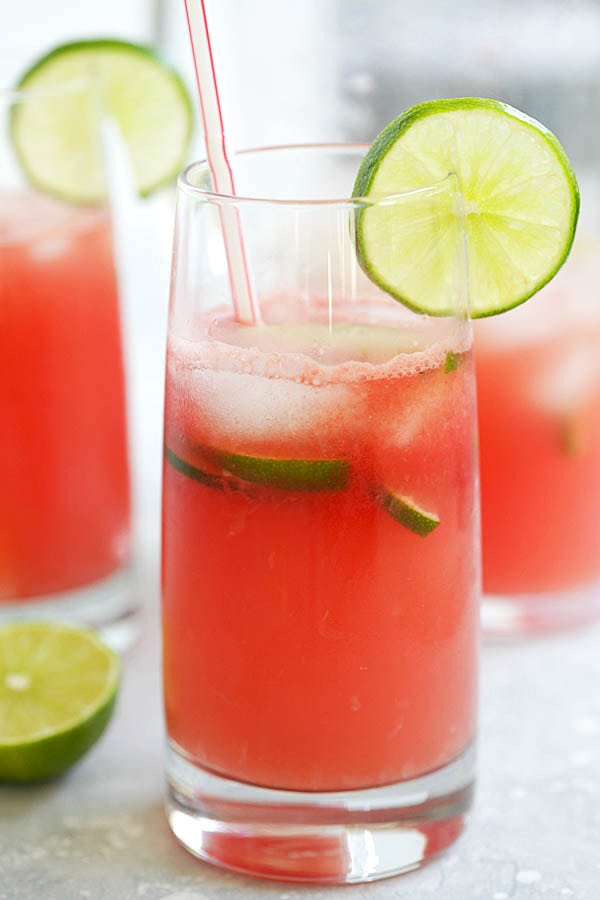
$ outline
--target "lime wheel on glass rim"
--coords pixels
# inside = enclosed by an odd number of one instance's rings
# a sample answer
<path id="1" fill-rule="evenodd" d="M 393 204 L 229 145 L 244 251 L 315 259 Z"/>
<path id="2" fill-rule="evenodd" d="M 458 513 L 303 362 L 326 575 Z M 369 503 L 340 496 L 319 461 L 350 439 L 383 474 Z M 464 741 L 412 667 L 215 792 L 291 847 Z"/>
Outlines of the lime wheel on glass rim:
<path id="1" fill-rule="evenodd" d="M 0 626 L 0 781 L 29 782 L 55 777 L 73 766 L 96 742 L 104 731 L 112 715 L 120 681 L 120 662 L 118 656 L 92 633 L 83 629 L 44 622 L 24 622 Z"/>
<path id="2" fill-rule="evenodd" d="M 127 147 L 128 160 L 137 191 L 144 196 L 173 180 L 183 166 L 192 131 L 193 119 L 191 99 L 179 74 L 163 61 L 152 48 L 122 40 L 107 38 L 77 41 L 58 46 L 34 63 L 23 75 L 16 86 L 17 94 L 11 112 L 10 131 L 17 158 L 30 183 L 41 191 L 73 203 L 96 203 L 104 197 L 105 189 L 98 153 L 100 124 L 105 118 L 115 123 Z"/>
<path id="3" fill-rule="evenodd" d="M 470 285 L 470 311 L 473 318 L 498 314 L 527 300 L 554 276 L 568 255 L 573 242 L 579 210 L 579 192 L 576 178 L 567 156 L 557 138 L 539 122 L 500 101 L 478 98 L 458 98 L 428 101 L 408 109 L 385 127 L 369 148 L 356 177 L 353 195 L 366 201 L 356 212 L 356 246 L 359 263 L 369 278 L 409 308 L 431 315 L 452 315 L 455 311 L 453 274 L 456 270 L 456 250 L 463 227 Z M 458 191 L 423 189 L 442 184 L 447 178 L 455 179 Z"/>

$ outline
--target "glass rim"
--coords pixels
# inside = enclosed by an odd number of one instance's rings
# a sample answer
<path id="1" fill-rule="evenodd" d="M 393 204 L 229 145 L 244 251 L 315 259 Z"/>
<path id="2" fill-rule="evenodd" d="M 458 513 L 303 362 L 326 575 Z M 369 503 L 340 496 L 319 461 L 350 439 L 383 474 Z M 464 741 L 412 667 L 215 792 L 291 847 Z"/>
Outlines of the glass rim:
<path id="1" fill-rule="evenodd" d="M 307 199 L 266 197 L 226 194 L 200 187 L 191 180 L 191 175 L 202 171 L 210 173 L 210 167 L 207 157 L 187 164 L 178 177 L 177 184 L 179 190 L 185 194 L 198 200 L 214 202 L 222 206 L 299 207 L 303 208 L 322 207 L 354 208 L 393 205 L 405 199 L 425 194 L 432 195 L 448 189 L 448 184 L 453 183 L 458 191 L 458 181 L 455 173 L 450 171 L 440 181 L 410 190 L 374 197 L 331 197 Z M 370 145 L 362 142 L 312 142 L 304 143 L 269 145 L 235 151 L 233 158 L 254 156 L 289 151 L 342 151 L 366 153 Z"/>

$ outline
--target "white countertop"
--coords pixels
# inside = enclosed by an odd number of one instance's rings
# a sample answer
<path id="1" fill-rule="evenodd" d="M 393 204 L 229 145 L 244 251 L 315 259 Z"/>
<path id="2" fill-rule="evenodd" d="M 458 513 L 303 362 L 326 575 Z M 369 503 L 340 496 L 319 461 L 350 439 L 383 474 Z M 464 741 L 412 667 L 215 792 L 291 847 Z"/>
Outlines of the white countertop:
<path id="1" fill-rule="evenodd" d="M 157 578 L 158 549 L 149 547 L 143 571 L 145 606 L 141 638 L 128 655 L 119 706 L 106 734 L 79 766 L 61 780 L 36 787 L 0 787 L 0 900 L 226 900 L 263 897 L 285 900 L 339 898 L 341 889 L 349 900 L 476 900 L 529 900 L 598 900 L 600 887 L 600 629 L 513 645 L 485 647 L 483 654 L 480 777 L 476 803 L 465 834 L 441 858 L 420 871 L 383 882 L 339 889 L 264 883 L 221 872 L 192 858 L 170 835 L 162 809 L 163 783 L 162 764 L 163 730 L 160 695 Z"/>
<path id="2" fill-rule="evenodd" d="M 162 331 L 164 320 L 168 254 L 150 253 L 143 225 L 129 243 L 128 332 L 131 345 L 132 393 L 139 413 L 133 429 L 133 453 L 137 475 L 140 575 L 144 608 L 140 638 L 126 658 L 124 680 L 116 714 L 102 740 L 73 771 L 55 783 L 26 787 L 0 786 L 0 900 L 227 900 L 262 897 L 283 900 L 341 898 L 367 900 L 597 900 L 600 896 L 600 627 L 512 645 L 485 646 L 482 656 L 482 707 L 480 737 L 480 777 L 475 806 L 465 833 L 443 856 L 420 871 L 383 882 L 343 888 L 312 888 L 256 881 L 221 872 L 198 861 L 181 849 L 169 832 L 163 812 L 163 734 L 159 664 L 158 585 L 158 474 L 161 440 Z M 152 208 L 146 206 L 141 214 L 147 228 L 154 228 Z"/>

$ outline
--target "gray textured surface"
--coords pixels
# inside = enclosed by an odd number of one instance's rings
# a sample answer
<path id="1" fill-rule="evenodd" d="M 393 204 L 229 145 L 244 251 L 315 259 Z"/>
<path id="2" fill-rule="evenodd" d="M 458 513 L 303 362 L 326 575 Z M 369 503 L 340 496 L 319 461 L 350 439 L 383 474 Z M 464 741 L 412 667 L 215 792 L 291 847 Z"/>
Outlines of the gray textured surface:
<path id="1" fill-rule="evenodd" d="M 476 803 L 466 834 L 439 860 L 417 873 L 370 885 L 340 889 L 312 888 L 264 883 L 222 873 L 195 860 L 176 844 L 168 831 L 162 809 L 162 726 L 159 674 L 155 552 L 148 552 L 145 573 L 147 603 L 141 638 L 129 655 L 117 714 L 103 740 L 71 774 L 56 783 L 31 788 L 0 787 L 0 900 L 232 900 L 239 897 L 284 900 L 340 898 L 340 890 L 351 900 L 476 900 L 530 900 L 597 900 L 600 893 L 600 635 L 599 629 L 511 646 L 485 647 L 483 654 L 480 780 Z"/>

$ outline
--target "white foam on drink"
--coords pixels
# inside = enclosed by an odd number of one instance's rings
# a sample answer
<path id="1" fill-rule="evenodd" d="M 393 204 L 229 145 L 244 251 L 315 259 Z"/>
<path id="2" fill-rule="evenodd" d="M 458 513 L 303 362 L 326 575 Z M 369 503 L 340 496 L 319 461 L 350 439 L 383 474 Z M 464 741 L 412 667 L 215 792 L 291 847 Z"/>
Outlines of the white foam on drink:
<path id="1" fill-rule="evenodd" d="M 364 395 L 369 382 L 402 379 L 443 366 L 448 352 L 462 352 L 469 347 L 469 330 L 465 323 L 438 320 L 417 330 L 418 339 L 412 352 L 393 353 L 393 344 L 386 344 L 387 358 L 376 363 L 352 358 L 330 363 L 317 360 L 318 349 L 312 339 L 307 342 L 308 352 L 267 350 L 268 342 L 277 343 L 277 333 L 257 338 L 263 347 L 235 345 L 236 327 L 224 321 L 213 323 L 210 330 L 219 332 L 231 340 L 190 340 L 176 336 L 170 336 L 168 357 L 169 395 L 173 419 L 183 418 L 188 429 L 198 425 L 198 435 L 188 434 L 187 439 L 205 440 L 208 432 L 212 441 L 251 440 L 266 435 L 272 440 L 294 442 L 321 432 L 351 435 L 376 425 L 368 419 L 371 412 Z M 416 401 L 413 415 L 410 407 L 404 410 L 408 439 L 420 428 L 424 414 Z M 399 331 L 399 345 L 406 346 L 407 331 Z M 427 342 L 427 331 L 436 338 L 435 343 Z M 341 346 L 336 346 L 334 357 L 339 357 Z"/>
<path id="2" fill-rule="evenodd" d="M 385 311 L 373 304 L 364 305 L 357 303 L 338 307 L 336 323 L 330 326 L 326 318 L 327 304 L 322 298 L 311 298 L 304 308 L 305 320 L 294 324 L 283 324 L 278 316 L 286 302 L 285 298 L 274 298 L 269 302 L 261 302 L 265 324 L 253 327 L 238 324 L 219 310 L 197 325 L 193 340 L 171 334 L 169 347 L 186 368 L 226 371 L 311 384 L 342 383 L 409 376 L 440 366 L 448 352 L 462 352 L 470 347 L 470 329 L 466 322 L 454 319 L 407 316 L 400 304 L 383 307 Z"/>
<path id="3" fill-rule="evenodd" d="M 227 372 L 233 374 L 314 386 L 349 384 L 360 382 L 412 376 L 438 367 L 443 364 L 449 352 L 459 353 L 467 350 L 470 344 L 466 336 L 455 334 L 429 348 L 395 355 L 388 361 L 377 363 L 349 359 L 335 364 L 325 364 L 298 352 L 280 353 L 260 350 L 254 347 L 238 347 L 218 341 L 192 341 L 173 335 L 169 340 L 169 353 L 174 375 L 188 373 L 195 377 L 204 372 L 222 374 Z"/>
<path id="4" fill-rule="evenodd" d="M 56 256 L 65 249 L 64 244 L 68 239 L 68 235 L 96 228 L 106 215 L 103 210 L 78 208 L 38 194 L 31 191 L 8 191 L 0 194 L 0 246 L 7 246 L 27 244 L 31 245 L 34 256 L 41 260 Z M 63 247 L 59 247 L 59 242 L 63 242 Z"/>

